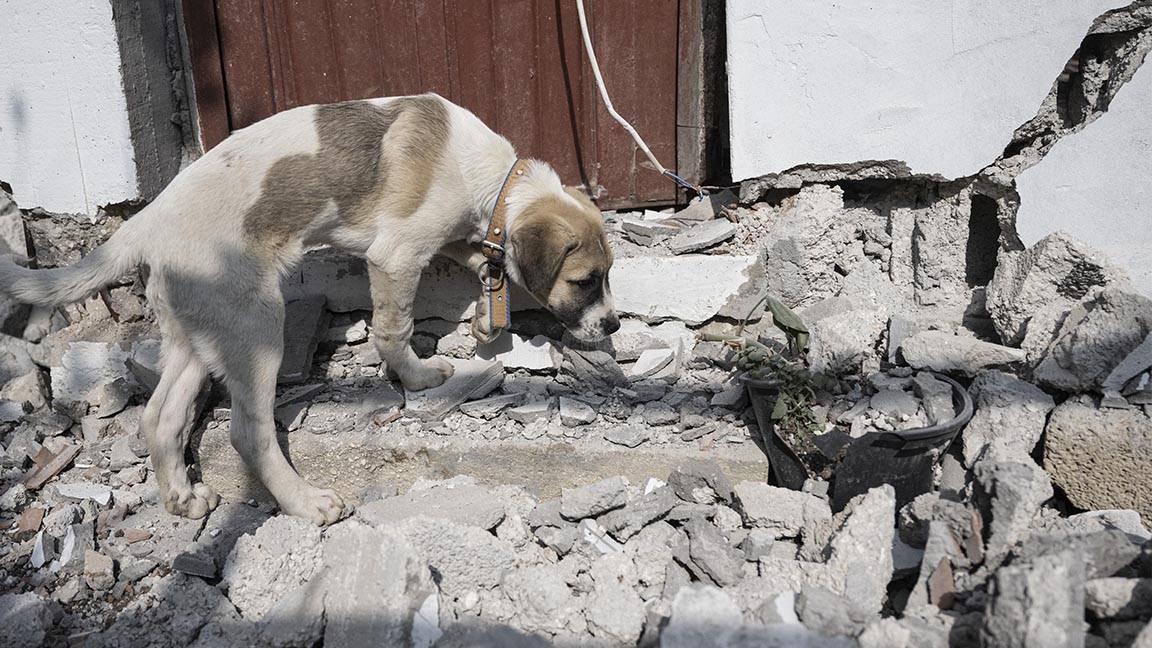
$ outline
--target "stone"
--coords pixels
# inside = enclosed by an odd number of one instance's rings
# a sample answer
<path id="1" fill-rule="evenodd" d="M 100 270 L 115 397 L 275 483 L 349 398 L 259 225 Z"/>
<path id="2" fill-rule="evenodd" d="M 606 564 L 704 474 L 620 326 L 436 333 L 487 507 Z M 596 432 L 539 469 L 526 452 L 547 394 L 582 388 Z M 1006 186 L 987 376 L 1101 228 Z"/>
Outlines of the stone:
<path id="1" fill-rule="evenodd" d="M 974 175 L 1001 155 L 1018 127 L 1035 116 L 1038 103 L 1051 91 L 1054 74 L 1062 69 L 1099 14 L 1127 3 L 1103 0 L 1061 8 L 1038 20 L 1034 14 L 1050 5 L 1040 2 L 962 11 L 946 22 L 924 12 L 931 4 L 896 4 L 874 12 L 858 6 L 839 13 L 831 27 L 821 24 L 833 2 L 791 8 L 769 24 L 758 21 L 763 5 L 753 0 L 742 0 L 729 8 L 727 72 L 730 86 L 732 179 L 746 179 L 799 166 L 840 165 L 857 160 L 901 160 L 904 173 L 935 174 L 951 179 Z M 899 27 L 922 35 L 913 42 L 862 42 L 863 35 L 890 32 Z M 1057 196 L 1065 192 L 1072 168 L 1107 163 L 1104 155 L 1065 168 L 1061 184 L 1052 183 L 1044 188 Z M 984 79 L 981 62 L 985 60 L 1007 60 L 1002 79 Z M 980 116 L 966 113 L 958 104 L 996 106 Z M 1120 135 L 1143 123 L 1137 112 L 1124 122 Z M 893 113 L 893 97 L 906 97 L 908 109 Z M 806 51 L 810 43 L 822 43 L 823 52 Z M 841 102 L 851 96 L 855 108 L 847 112 Z M 969 57 L 973 47 L 985 50 L 976 61 Z M 1142 96 L 1136 96 L 1130 108 L 1138 110 Z M 1038 31 L 1047 35 L 1043 40 L 1030 37 Z M 1140 147 L 1134 147 L 1132 159 L 1139 159 Z M 845 66 L 844 61 L 858 59 L 861 63 Z M 771 88 L 778 83 L 786 88 L 780 92 Z M 1087 202 L 1077 213 L 1089 213 Z M 1056 201 L 1041 203 L 1053 210 Z M 765 50 L 763 43 L 779 44 Z"/>
<path id="2" fill-rule="evenodd" d="M 531 423 L 538 421 L 546 421 L 551 418 L 554 408 L 554 401 L 551 399 L 533 401 L 505 410 L 505 415 L 510 419 L 525 425 Z"/>
<path id="3" fill-rule="evenodd" d="M 650 246 L 658 240 L 676 233 L 682 229 L 678 226 L 661 221 L 631 218 L 623 218 L 621 222 L 621 226 L 628 238 L 640 245 Z"/>
<path id="4" fill-rule="evenodd" d="M 852 308 L 837 311 L 809 323 L 810 338 L 808 356 L 811 369 L 816 373 L 845 374 L 857 373 L 866 368 L 880 365 L 874 349 L 882 335 L 887 321 L 886 310 L 879 308 L 858 308 L 853 301 Z"/>
<path id="5" fill-rule="evenodd" d="M 676 359 L 676 352 L 669 348 L 662 348 L 658 349 L 648 349 L 641 352 L 636 361 L 632 366 L 629 375 L 630 380 L 637 381 L 654 376 Z"/>
<path id="6" fill-rule="evenodd" d="M 669 487 L 662 486 L 629 502 L 623 507 L 607 513 L 598 520 L 611 535 L 621 542 L 625 542 L 653 522 L 662 518 L 679 502 Z"/>
<path id="7" fill-rule="evenodd" d="M 1013 552 L 1013 561 L 1032 561 L 1039 557 L 1071 552 L 1084 564 L 1084 572 L 1087 579 L 1105 578 L 1113 576 L 1130 565 L 1141 555 L 1142 545 L 1134 542 L 1126 533 L 1118 530 L 1108 530 L 1088 533 L 1055 533 L 1041 532 L 1033 534 L 1027 541 L 1019 545 Z"/>
<path id="8" fill-rule="evenodd" d="M 899 419 L 905 417 L 914 417 L 921 404 L 912 396 L 906 392 L 895 389 L 885 389 L 879 391 L 870 398 L 870 407 L 885 415 Z"/>
<path id="9" fill-rule="evenodd" d="M 1144 525 L 1139 514 L 1132 510 L 1103 510 L 1083 513 L 1057 519 L 1049 528 L 1076 534 L 1081 534 L 1114 529 L 1123 532 L 1139 541 L 1152 540 L 1152 533 Z"/>
<path id="10" fill-rule="evenodd" d="M 820 586 L 804 586 L 795 599 L 796 613 L 805 626 L 823 636 L 854 636 L 861 632 L 867 617 L 858 612 L 851 601 Z"/>
<path id="11" fill-rule="evenodd" d="M 729 544 L 716 526 L 702 519 L 691 519 L 683 527 L 689 538 L 689 555 L 691 562 L 690 569 L 702 577 L 721 587 L 734 585 L 744 577 L 744 553 Z"/>
<path id="12" fill-rule="evenodd" d="M 637 320 L 625 318 L 621 320 L 621 328 L 610 336 L 616 360 L 621 361 L 636 360 L 642 352 L 652 349 L 670 348 L 669 343 L 656 332 L 655 328 Z"/>
<path id="13" fill-rule="evenodd" d="M 324 646 L 348 647 L 372 645 L 410 645 L 414 615 L 428 597 L 436 591 L 429 569 L 416 548 L 400 535 L 392 531 L 352 524 L 342 524 L 334 527 L 325 540 L 323 552 L 325 594 L 323 608 L 324 624 Z"/>
<path id="14" fill-rule="evenodd" d="M 676 319 L 691 325 L 703 324 L 717 314 L 750 278 L 750 274 L 759 261 L 756 256 L 685 255 L 674 257 L 638 257 L 616 259 L 612 270 L 614 303 L 619 313 L 634 316 L 646 321 Z"/>
<path id="15" fill-rule="evenodd" d="M 253 534 L 240 537 L 229 554 L 221 574 L 221 581 L 227 586 L 229 599 L 246 618 L 258 620 L 272 608 L 277 600 L 308 582 L 321 566 L 321 530 L 308 520 L 292 516 L 282 515 L 270 519 Z"/>
<path id="16" fill-rule="evenodd" d="M 986 371 L 977 376 L 970 388 L 976 411 L 962 434 L 964 464 L 973 467 L 979 460 L 1029 462 L 1031 453 L 1042 435 L 1049 412 L 1055 407 L 1053 398 L 1037 387 L 1000 371 Z"/>
<path id="17" fill-rule="evenodd" d="M 513 407 L 523 404 L 527 397 L 527 392 L 515 392 L 515 393 L 492 396 L 478 400 L 466 402 L 460 405 L 460 411 L 469 416 L 486 420 L 492 420 L 509 407 Z"/>
<path id="18" fill-rule="evenodd" d="M 648 430 L 642 426 L 632 425 L 617 425 L 610 428 L 603 433 L 604 439 L 610 443 L 630 448 L 635 448 L 647 441 L 650 437 Z"/>
<path id="19" fill-rule="evenodd" d="M 675 254 L 684 254 L 690 252 L 694 252 L 715 246 L 734 237 L 737 231 L 735 224 L 725 219 L 715 219 L 698 224 L 682 231 L 671 238 L 668 245 Z"/>
<path id="20" fill-rule="evenodd" d="M 686 502 L 701 504 L 733 503 L 733 486 L 715 461 L 705 460 L 688 460 L 675 467 L 666 481 L 678 497 Z"/>
<path id="21" fill-rule="evenodd" d="M 61 496 L 77 500 L 91 500 L 102 506 L 106 506 L 111 502 L 112 494 L 112 488 L 108 486 L 89 482 L 75 482 L 73 483 L 57 483 L 54 488 Z"/>
<path id="22" fill-rule="evenodd" d="M 827 501 L 814 495 L 761 483 L 744 481 L 737 484 L 734 489 L 736 505 L 742 514 L 746 524 L 752 527 L 767 529 L 776 534 L 778 538 L 797 538 L 804 529 L 811 529 L 817 525 L 831 521 L 832 514 Z"/>
<path id="23" fill-rule="evenodd" d="M 1146 468 L 1152 464 L 1152 416 L 1136 408 L 1126 410 L 1100 409 L 1083 400 L 1069 399 L 1052 411 L 1046 430 L 1044 449 L 1044 465 L 1054 484 L 1059 485 L 1073 504 L 1086 510 L 1126 508 L 1138 511 L 1145 520 L 1152 520 L 1152 500 L 1146 495 L 1152 491 L 1152 474 Z"/>
<path id="24" fill-rule="evenodd" d="M 48 631 L 53 626 L 53 615 L 48 602 L 31 591 L 22 594 L 10 593 L 0 595 L 0 644 L 13 648 L 36 648 L 43 645 Z"/>
<path id="25" fill-rule="evenodd" d="M 975 478 L 972 499 L 979 506 L 986 531 L 987 544 L 985 561 L 990 564 L 998 564 L 1016 544 L 1027 539 L 1030 535 L 1031 524 L 1042 504 L 1053 496 L 1053 490 L 1047 474 L 1032 462 L 1020 463 L 981 461 L 974 468 Z"/>
<path id="26" fill-rule="evenodd" d="M 1034 375 L 1043 384 L 1069 392 L 1080 392 L 1097 390 L 1102 386 L 1114 369 L 1152 333 L 1152 299 L 1115 288 L 1106 288 L 1072 309 L 1064 320 L 1054 340 L 1036 367 Z"/>
<path id="27" fill-rule="evenodd" d="M 532 371 L 550 371 L 558 368 L 553 352 L 553 346 L 550 340 L 542 335 L 537 335 L 529 339 L 514 334 L 500 335 L 494 342 L 477 345 L 476 356 L 482 359 L 500 361 L 507 369 L 524 369 Z"/>
<path id="28" fill-rule="evenodd" d="M 563 397 L 559 397 L 559 412 L 561 423 L 568 427 L 574 427 L 591 424 L 597 419 L 597 413 L 593 408 L 585 403 L 571 398 Z"/>
<path id="29" fill-rule="evenodd" d="M 930 423 L 934 425 L 943 423 L 955 417 L 956 413 L 953 401 L 953 389 L 950 384 L 938 379 L 928 372 L 918 372 L 913 379 L 913 386 L 915 394 L 919 398 Z"/>
<path id="30" fill-rule="evenodd" d="M 743 614 L 739 605 L 724 591 L 714 586 L 705 584 L 693 584 L 680 589 L 672 601 L 670 619 L 661 636 L 661 648 L 698 648 L 704 646 L 725 646 L 721 640 L 743 624 Z"/>
<path id="31" fill-rule="evenodd" d="M 112 559 L 98 552 L 89 549 L 84 552 L 84 580 L 89 587 L 97 591 L 110 590 L 116 581 L 114 573 L 114 563 Z"/>
<path id="32" fill-rule="evenodd" d="M 907 338 L 919 332 L 920 328 L 919 324 L 914 320 L 901 315 L 894 315 L 889 318 L 888 325 L 887 348 L 886 360 L 890 364 L 898 364 L 899 358 L 898 354 L 899 348 Z"/>
<path id="33" fill-rule="evenodd" d="M 494 529 L 505 517 L 505 507 L 503 501 L 488 489 L 478 485 L 472 478 L 460 476 L 441 482 L 435 482 L 416 488 L 401 496 L 386 498 L 360 505 L 355 515 L 371 526 L 386 527 L 408 518 L 420 515 L 447 520 L 461 524 L 474 526 L 487 530 Z"/>
<path id="34" fill-rule="evenodd" d="M 1088 580 L 1085 585 L 1085 602 L 1087 610 L 1098 619 L 1126 620 L 1141 619 L 1146 620 L 1152 616 L 1152 578 L 1120 578 L 1114 577 Z"/>
<path id="35" fill-rule="evenodd" d="M 985 645 L 1003 646 L 1007 648 L 1030 646 L 1084 646 L 1084 631 L 1083 626 L 1085 577 L 1083 564 L 1071 551 L 1037 558 L 1030 563 L 1002 567 L 991 576 L 988 602 L 980 635 Z"/>
<path id="36" fill-rule="evenodd" d="M 577 488 L 563 488 L 561 492 L 561 515 L 566 519 L 575 521 L 597 516 L 608 511 L 624 506 L 627 500 L 627 481 L 622 477 L 611 477 L 589 485 Z"/>
<path id="37" fill-rule="evenodd" d="M 44 382 L 39 370 L 33 370 L 9 380 L 0 387 L 0 400 L 8 400 L 20 404 L 27 404 L 33 409 L 39 409 L 47 403 Z"/>
<path id="38" fill-rule="evenodd" d="M 59 365 L 50 368 L 53 402 L 63 404 L 67 403 L 86 402 L 89 393 L 98 387 L 120 379 L 128 380 L 130 376 L 126 363 L 129 354 L 116 344 L 78 341 L 69 344 L 60 358 Z"/>
<path id="39" fill-rule="evenodd" d="M 1101 389 L 1105 392 L 1120 392 L 1125 386 L 1152 367 L 1152 332 L 1143 341 L 1117 364 L 1101 384 Z"/>
<path id="40" fill-rule="evenodd" d="M 578 383 L 587 385 L 594 389 L 600 389 L 628 385 L 630 381 L 620 366 L 608 351 L 600 349 L 589 349 L 575 348 L 571 345 L 565 345 L 564 350 L 564 372 L 572 375 Z"/>
<path id="41" fill-rule="evenodd" d="M 148 454 L 147 447 L 139 437 L 133 436 L 121 436 L 113 443 L 110 452 L 110 459 L 109 470 L 118 471 L 141 463 Z"/>
<path id="42" fill-rule="evenodd" d="M 544 566 L 534 566 L 512 571 L 504 577 L 502 585 L 503 593 L 513 603 L 515 612 L 510 622 L 517 628 L 526 632 L 557 634 L 571 632 L 582 619 L 581 601 L 574 596 L 558 570 L 548 568 Z"/>
<path id="43" fill-rule="evenodd" d="M 517 563 L 516 553 L 511 544 L 477 527 L 461 525 L 444 520 L 418 517 L 406 520 L 392 528 L 411 545 L 418 548 L 421 556 L 438 577 L 439 590 L 444 600 L 456 600 L 470 592 L 490 590 L 501 583 L 505 574 L 512 570 Z"/>
<path id="44" fill-rule="evenodd" d="M 1057 231 L 1043 237 L 1026 251 L 1005 251 L 1000 253 L 994 277 L 988 286 L 986 304 L 998 334 L 1008 344 L 1042 349 L 1048 345 L 1056 333 L 1055 329 L 1042 325 L 1055 318 L 1034 316 L 1038 312 L 1065 314 L 1094 289 L 1111 285 L 1121 285 L 1128 281 L 1127 274 L 1098 252 L 1080 243 L 1064 232 Z"/>
<path id="45" fill-rule="evenodd" d="M 692 199 L 687 206 L 674 214 L 673 218 L 679 221 L 706 221 L 718 217 L 724 208 L 737 202 L 738 198 L 732 190 L 725 189 L 722 191 L 708 194 Z"/>
<path id="46" fill-rule="evenodd" d="M 924 331 L 915 334 L 906 339 L 900 349 L 903 358 L 912 367 L 918 369 L 928 369 L 944 373 L 954 373 L 971 376 L 986 368 L 1025 361 L 1025 354 L 1019 350 L 978 340 L 972 337 L 955 335 L 944 331 Z"/>
<path id="47" fill-rule="evenodd" d="M 139 645 L 181 646 L 200 645 L 252 645 L 256 638 L 247 635 L 247 628 L 233 606 L 220 590 L 200 579 L 179 574 L 171 574 L 160 579 L 145 593 L 125 607 L 117 616 L 113 624 L 105 630 L 86 638 L 85 645 L 111 648 L 116 646 Z M 227 640 L 222 636 L 224 627 L 228 627 Z"/>
<path id="48" fill-rule="evenodd" d="M 291 384 L 305 382 L 310 375 L 314 355 L 320 340 L 327 332 L 330 315 L 326 307 L 327 300 L 322 296 L 310 296 L 286 302 L 284 317 L 284 351 L 277 379 L 279 384 Z"/>
<path id="49" fill-rule="evenodd" d="M 596 580 L 594 589 L 587 599 L 586 613 L 589 630 L 593 636 L 609 642 L 614 645 L 630 646 L 635 644 L 640 637 L 646 615 L 644 603 L 630 584 L 622 583 L 615 579 L 600 578 Z"/>
<path id="50" fill-rule="evenodd" d="M 483 398 L 501 385 L 504 379 L 503 365 L 499 362 L 491 362 L 480 359 L 466 360 L 454 360 L 449 360 L 455 369 L 453 375 L 440 386 L 415 392 L 405 391 L 405 409 L 410 415 L 425 421 L 439 420 L 454 410 L 464 402 Z"/>

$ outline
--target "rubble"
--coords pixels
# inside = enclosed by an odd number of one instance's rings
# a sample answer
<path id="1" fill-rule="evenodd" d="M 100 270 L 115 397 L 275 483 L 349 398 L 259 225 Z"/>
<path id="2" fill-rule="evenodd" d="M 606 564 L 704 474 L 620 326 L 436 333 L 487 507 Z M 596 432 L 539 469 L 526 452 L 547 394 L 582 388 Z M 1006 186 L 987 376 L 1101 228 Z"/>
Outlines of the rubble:
<path id="1" fill-rule="evenodd" d="M 975 412 L 962 434 L 964 463 L 970 468 L 979 460 L 1030 462 L 1030 455 L 1043 433 L 1048 414 L 1056 406 L 1053 398 L 1037 387 L 1000 371 L 986 371 L 977 376 L 970 389 L 974 400 Z"/>
<path id="2" fill-rule="evenodd" d="M 955 335 L 942 331 L 923 331 L 912 335 L 903 341 L 900 351 L 904 360 L 912 367 L 918 369 L 928 369 L 945 373 L 953 372 L 969 376 L 975 375 L 983 369 L 1025 361 L 1025 355 L 1021 350 L 985 342 L 965 335 Z"/>
<path id="3" fill-rule="evenodd" d="M 503 367 L 500 363 L 477 359 L 465 361 L 451 361 L 455 370 L 452 376 L 440 386 L 416 392 L 405 392 L 406 411 L 418 418 L 428 421 L 442 418 L 466 401 L 484 398 L 501 384 L 504 379 Z"/>
<path id="4" fill-rule="evenodd" d="M 1086 509 L 1130 508 L 1136 510 L 1147 520 L 1152 519 L 1152 500 L 1146 496 L 1152 490 L 1152 476 L 1146 468 L 1152 463 L 1152 417 L 1140 408 L 1112 409 L 1098 407 L 1088 397 L 1067 400 L 1053 410 L 1046 428 L 1044 451 L 1044 465 L 1054 484 L 1060 486 L 1074 504 Z"/>
<path id="5" fill-rule="evenodd" d="M 676 257 L 638 257 L 617 259 L 612 269 L 614 302 L 618 312 L 648 321 L 675 319 L 690 325 L 699 325 L 714 317 L 739 291 L 750 278 L 750 274 L 759 260 L 753 256 L 720 256 L 684 255 Z"/>

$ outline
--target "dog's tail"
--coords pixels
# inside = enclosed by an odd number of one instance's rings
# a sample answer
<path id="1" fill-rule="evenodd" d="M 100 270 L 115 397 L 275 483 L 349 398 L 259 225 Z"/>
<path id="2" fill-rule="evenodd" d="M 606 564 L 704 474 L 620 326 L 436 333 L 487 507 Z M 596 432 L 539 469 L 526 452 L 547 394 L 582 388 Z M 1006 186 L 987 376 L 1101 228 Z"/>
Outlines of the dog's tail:
<path id="1" fill-rule="evenodd" d="M 54 306 L 78 301 L 89 296 L 113 282 L 140 263 L 143 257 L 144 211 L 124 223 L 110 239 L 72 266 L 50 269 L 30 269 L 17 265 L 11 256 L 0 256 L 0 293 L 5 293 L 20 302 L 48 306 Z"/>

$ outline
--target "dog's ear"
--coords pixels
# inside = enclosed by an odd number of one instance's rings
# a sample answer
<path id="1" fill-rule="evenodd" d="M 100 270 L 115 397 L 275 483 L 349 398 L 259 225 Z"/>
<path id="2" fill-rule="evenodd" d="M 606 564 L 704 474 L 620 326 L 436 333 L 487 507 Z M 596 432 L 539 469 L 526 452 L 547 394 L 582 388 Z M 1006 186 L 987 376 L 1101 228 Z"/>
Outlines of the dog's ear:
<path id="1" fill-rule="evenodd" d="M 510 234 L 513 258 L 525 288 L 534 296 L 545 304 L 562 266 L 564 259 L 577 245 L 576 234 L 564 223 L 556 219 L 531 218 L 516 225 Z"/>

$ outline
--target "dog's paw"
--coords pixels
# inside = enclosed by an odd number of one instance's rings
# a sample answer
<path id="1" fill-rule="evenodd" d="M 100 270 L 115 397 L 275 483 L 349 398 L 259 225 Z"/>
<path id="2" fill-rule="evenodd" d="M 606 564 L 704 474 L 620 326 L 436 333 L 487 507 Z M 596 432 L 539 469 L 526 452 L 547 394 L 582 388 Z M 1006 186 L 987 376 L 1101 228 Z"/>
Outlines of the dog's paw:
<path id="1" fill-rule="evenodd" d="M 200 519 L 216 508 L 220 500 L 218 494 L 205 484 L 199 483 L 186 488 L 171 487 L 163 498 L 164 507 L 170 514 L 177 515 L 191 519 Z"/>
<path id="2" fill-rule="evenodd" d="M 401 381 L 405 389 L 411 391 L 417 391 L 439 386 L 454 374 L 454 366 L 447 360 L 439 356 L 435 356 L 421 361 L 420 365 L 411 372 L 401 377 Z"/>
<path id="3" fill-rule="evenodd" d="M 332 490 L 315 488 L 310 486 L 306 491 L 295 495 L 288 501 L 280 502 L 281 508 L 285 513 L 310 520 L 318 526 L 324 526 L 332 524 L 341 519 L 345 506 L 340 496 Z"/>

